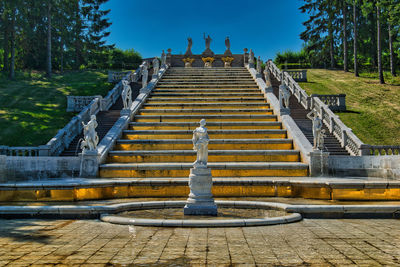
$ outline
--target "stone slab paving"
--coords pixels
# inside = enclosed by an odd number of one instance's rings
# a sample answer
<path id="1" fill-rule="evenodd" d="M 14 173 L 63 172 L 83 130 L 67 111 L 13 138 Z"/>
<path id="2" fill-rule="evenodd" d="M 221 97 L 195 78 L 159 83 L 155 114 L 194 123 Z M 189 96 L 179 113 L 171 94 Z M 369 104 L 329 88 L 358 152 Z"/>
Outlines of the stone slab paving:
<path id="1" fill-rule="evenodd" d="M 0 220 L 0 266 L 50 266 L 54 265 L 77 266 L 216 266 L 237 266 L 242 264 L 249 266 L 400 266 L 400 220 L 388 219 L 374 219 L 360 220 L 356 219 L 338 220 L 334 219 L 330 220 L 306 219 L 297 223 L 282 225 L 240 228 L 167 228 L 114 225 L 94 220 L 27 220 Z"/>

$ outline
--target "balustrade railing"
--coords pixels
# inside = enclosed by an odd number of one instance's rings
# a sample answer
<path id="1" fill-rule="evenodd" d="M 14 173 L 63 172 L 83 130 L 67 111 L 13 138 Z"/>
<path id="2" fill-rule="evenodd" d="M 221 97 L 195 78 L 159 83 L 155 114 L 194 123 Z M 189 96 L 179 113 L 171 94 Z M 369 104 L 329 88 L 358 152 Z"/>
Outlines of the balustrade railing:
<path id="1" fill-rule="evenodd" d="M 331 95 L 324 96 L 319 94 L 317 98 L 316 95 L 309 96 L 298 84 L 291 75 L 284 71 L 283 73 L 270 59 L 266 65 L 270 71 L 275 77 L 279 81 L 284 83 L 305 109 L 310 110 L 315 110 L 329 130 L 338 140 L 345 149 L 352 155 L 381 155 L 389 153 L 398 153 L 399 149 L 399 146 L 374 146 L 365 144 L 340 120 L 338 116 L 334 114 L 327 104 L 335 104 L 335 106 L 345 105 L 344 96 L 341 96 L 342 101 L 338 104 L 341 101 L 339 96 L 334 97 Z"/>
<path id="2" fill-rule="evenodd" d="M 69 146 L 72 141 L 82 130 L 82 122 L 86 122 L 90 120 L 90 115 L 97 115 L 98 112 L 108 110 L 117 100 L 120 96 L 123 88 L 121 80 L 125 79 L 131 82 L 137 82 L 140 75 L 140 68 L 133 72 L 128 72 L 124 73 L 120 80 L 108 93 L 103 99 L 101 96 L 77 97 L 70 97 L 71 101 L 75 101 L 76 106 L 83 106 L 81 109 L 79 114 L 73 117 L 69 123 L 62 129 L 58 131 L 56 135 L 45 145 L 34 147 L 16 147 L 0 146 L 0 155 L 15 156 L 58 156 L 63 150 Z M 84 105 L 86 102 L 90 102 L 88 104 Z M 117 77 L 117 74 L 112 77 Z"/>
<path id="3" fill-rule="evenodd" d="M 108 82 L 111 83 L 117 83 L 126 76 L 126 75 L 131 72 L 124 71 L 126 72 L 124 72 L 108 71 Z"/>
<path id="4" fill-rule="evenodd" d="M 289 74 L 296 82 L 307 82 L 307 70 L 283 70 Z"/>

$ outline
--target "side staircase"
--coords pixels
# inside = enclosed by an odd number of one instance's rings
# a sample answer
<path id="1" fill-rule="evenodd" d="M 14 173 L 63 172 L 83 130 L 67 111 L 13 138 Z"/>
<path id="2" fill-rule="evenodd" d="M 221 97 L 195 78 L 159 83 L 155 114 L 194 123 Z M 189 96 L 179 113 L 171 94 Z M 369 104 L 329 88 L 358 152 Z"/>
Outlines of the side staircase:
<path id="1" fill-rule="evenodd" d="M 266 101 L 246 68 L 175 68 L 169 69 L 142 107 L 109 155 L 106 163 L 100 166 L 100 176 L 111 178 L 125 177 L 142 178 L 187 178 L 196 156 L 192 143 L 192 133 L 202 118 L 206 119 L 210 139 L 209 148 L 209 166 L 212 170 L 213 177 L 260 177 L 283 176 L 308 176 L 308 165 L 301 162 L 299 151 L 293 149 L 293 141 L 287 138 L 287 133 Z"/>

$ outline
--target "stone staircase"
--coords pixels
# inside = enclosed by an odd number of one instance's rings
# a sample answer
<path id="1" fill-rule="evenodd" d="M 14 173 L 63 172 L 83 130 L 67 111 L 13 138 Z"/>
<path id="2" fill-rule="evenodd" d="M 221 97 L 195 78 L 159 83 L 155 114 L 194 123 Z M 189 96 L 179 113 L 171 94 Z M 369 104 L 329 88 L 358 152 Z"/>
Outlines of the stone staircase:
<path id="1" fill-rule="evenodd" d="M 212 170 L 213 177 L 260 177 L 283 176 L 308 176 L 308 165 L 300 162 L 300 152 L 293 149 L 293 141 L 287 138 L 287 133 L 266 101 L 246 68 L 214 68 L 210 69 L 198 68 L 170 68 L 135 117 L 114 148 L 109 154 L 107 162 L 100 166 L 100 176 L 110 178 L 119 177 L 152 178 L 164 177 L 171 178 L 188 177 L 189 171 L 196 156 L 192 143 L 192 132 L 199 124 L 200 119 L 205 118 L 210 138 L 209 149 L 209 166 Z"/>

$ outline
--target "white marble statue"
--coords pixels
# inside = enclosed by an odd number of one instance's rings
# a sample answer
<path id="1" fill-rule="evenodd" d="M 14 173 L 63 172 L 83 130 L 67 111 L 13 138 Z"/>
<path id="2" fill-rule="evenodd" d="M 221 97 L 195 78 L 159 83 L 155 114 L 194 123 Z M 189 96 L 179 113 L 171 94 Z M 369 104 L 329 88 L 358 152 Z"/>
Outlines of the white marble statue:
<path id="1" fill-rule="evenodd" d="M 271 74 L 269 69 L 267 65 L 264 71 L 264 76 L 267 87 L 271 86 Z"/>
<path id="2" fill-rule="evenodd" d="M 324 148 L 324 140 L 326 136 L 325 131 L 326 133 L 325 129 L 322 129 L 320 133 L 317 146 L 319 150 L 323 150 Z"/>
<path id="3" fill-rule="evenodd" d="M 262 61 L 260 57 L 260 55 L 257 60 L 257 73 L 260 74 L 261 74 L 262 68 Z"/>
<path id="4" fill-rule="evenodd" d="M 166 64 L 166 55 L 164 51 L 165 50 L 162 50 L 161 59 L 161 66 L 165 66 Z"/>
<path id="5" fill-rule="evenodd" d="M 123 108 L 126 109 L 130 108 L 132 104 L 132 92 L 130 84 L 129 86 L 129 81 L 125 80 L 122 80 L 123 89 L 121 95 L 122 100 L 123 104 Z"/>
<path id="6" fill-rule="evenodd" d="M 90 120 L 86 125 L 83 121 L 82 123 L 84 132 L 84 139 L 81 144 L 81 148 L 85 153 L 85 150 L 93 151 L 97 149 L 97 145 L 99 141 L 99 138 L 95 129 L 98 126 L 95 115 L 92 115 Z"/>
<path id="7" fill-rule="evenodd" d="M 158 75 L 159 69 L 160 66 L 159 61 L 157 57 L 156 56 L 153 60 L 153 75 Z"/>
<path id="8" fill-rule="evenodd" d="M 146 88 L 147 87 L 148 79 L 148 70 L 147 61 L 144 61 L 142 65 L 141 66 L 142 83 L 142 88 Z"/>
<path id="9" fill-rule="evenodd" d="M 320 145 L 319 142 L 320 144 L 321 136 L 320 138 L 322 127 L 322 121 L 320 117 L 315 110 L 313 110 L 307 114 L 307 118 L 308 118 L 313 121 L 312 122 L 313 141 L 314 145 L 313 146 L 314 149 L 318 149 Z"/>
<path id="10" fill-rule="evenodd" d="M 254 53 L 252 49 L 250 49 L 249 58 L 248 63 L 250 64 L 254 64 Z"/>
<path id="11" fill-rule="evenodd" d="M 279 86 L 279 96 L 280 104 L 281 108 L 289 108 L 289 102 L 291 94 L 289 90 L 286 86 L 282 84 L 282 85 Z"/>
<path id="12" fill-rule="evenodd" d="M 200 127 L 197 127 L 193 132 L 193 136 L 192 140 L 193 144 L 193 149 L 198 152 L 197 153 L 197 158 L 195 162 L 193 163 L 195 168 L 198 167 L 207 167 L 208 157 L 208 149 L 209 137 L 207 132 L 207 128 L 205 127 L 206 123 L 206 119 L 202 119 L 201 121 L 200 119 Z"/>

